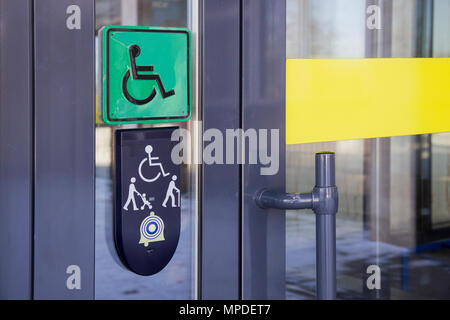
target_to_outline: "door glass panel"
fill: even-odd
[[[339,210],[337,217],[337,299],[450,299],[450,133],[437,134],[318,143],[287,146],[286,162],[286,192],[307,192],[314,183],[314,153],[323,150],[336,151],[336,177],[339,190]],[[367,58],[450,57],[450,4],[447,0],[423,1],[402,0],[390,1],[354,0],[287,0],[287,58]],[[315,299],[315,218],[312,211],[287,211],[286,220],[286,298],[291,299]],[[368,28],[367,8],[373,4],[379,7],[382,28],[374,32]],[[380,267],[381,280],[380,289],[371,289],[368,268],[371,264]]]
[[[97,112],[96,139],[96,245],[95,276],[95,299],[194,299],[196,295],[196,259],[197,187],[197,171],[195,166],[181,164],[181,232],[177,249],[172,259],[166,267],[156,275],[145,277],[133,273],[122,266],[115,251],[112,229],[113,207],[113,182],[112,178],[113,148],[113,134],[116,129],[148,128],[160,126],[178,126],[190,130],[190,123],[167,123],[160,125],[151,124],[110,126],[102,123]],[[191,26],[196,10],[193,2],[185,0],[96,0],[96,35],[100,28],[106,25],[136,25],[166,27],[190,27],[192,34],[192,44],[196,42],[196,30]],[[192,119],[196,119],[197,111],[195,102],[192,108],[193,115]],[[192,91],[193,101],[196,101],[195,85]],[[195,56],[195,48],[191,47],[193,59]],[[97,74],[100,67],[97,63]]]

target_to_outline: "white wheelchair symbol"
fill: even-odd
[[[139,175],[142,180],[146,182],[153,182],[157,180],[161,175],[161,173],[164,177],[169,175],[170,173],[164,171],[164,169],[161,163],[160,162],[156,162],[154,161],[159,160],[159,157],[152,157],[151,154],[153,152],[153,148],[150,144],[145,147],[145,151],[148,155],[148,157],[143,159],[140,163],[138,170]],[[142,168],[145,162],[148,162],[148,166],[151,167],[155,166],[159,166],[160,170],[156,176],[152,178],[143,177],[145,176],[142,173]]]

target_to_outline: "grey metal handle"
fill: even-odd
[[[321,300],[328,300],[335,299],[336,295],[336,214],[338,210],[338,190],[335,184],[335,153],[326,151],[317,153],[315,159],[315,173],[316,183],[311,193],[296,194],[292,194],[266,189],[260,190],[255,197],[256,204],[262,208],[273,208],[285,210],[304,209],[312,209],[316,215],[316,246],[317,298]]]

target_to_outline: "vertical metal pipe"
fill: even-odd
[[[316,216],[316,270],[317,274],[316,278],[317,284],[317,298],[320,300],[333,300],[336,296],[336,237],[335,233],[336,227],[336,221],[335,214],[325,215],[320,214]]]
[[[324,209],[316,211],[316,264],[317,298],[321,300],[330,300],[335,299],[336,295],[336,208],[325,206]],[[316,190],[321,190],[318,194],[327,194],[330,189],[335,187],[335,155],[331,152],[322,152],[316,154]]]
[[[263,189],[255,194],[255,202],[261,208],[294,209],[303,209],[312,208],[316,216],[316,274],[317,298],[321,300],[331,300],[336,298],[336,214],[338,210],[338,190],[335,184],[335,154],[332,152],[320,152],[316,153],[315,164],[315,172],[316,184],[312,192],[307,194],[290,194],[274,190]]]
[[[325,151],[316,153],[315,162],[315,171],[316,187],[322,188],[331,187],[335,187],[335,156],[334,152]]]

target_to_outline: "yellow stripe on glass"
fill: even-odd
[[[291,144],[393,136],[445,132],[450,131],[450,58],[415,58],[413,59],[287,59],[286,108],[286,143]]]

